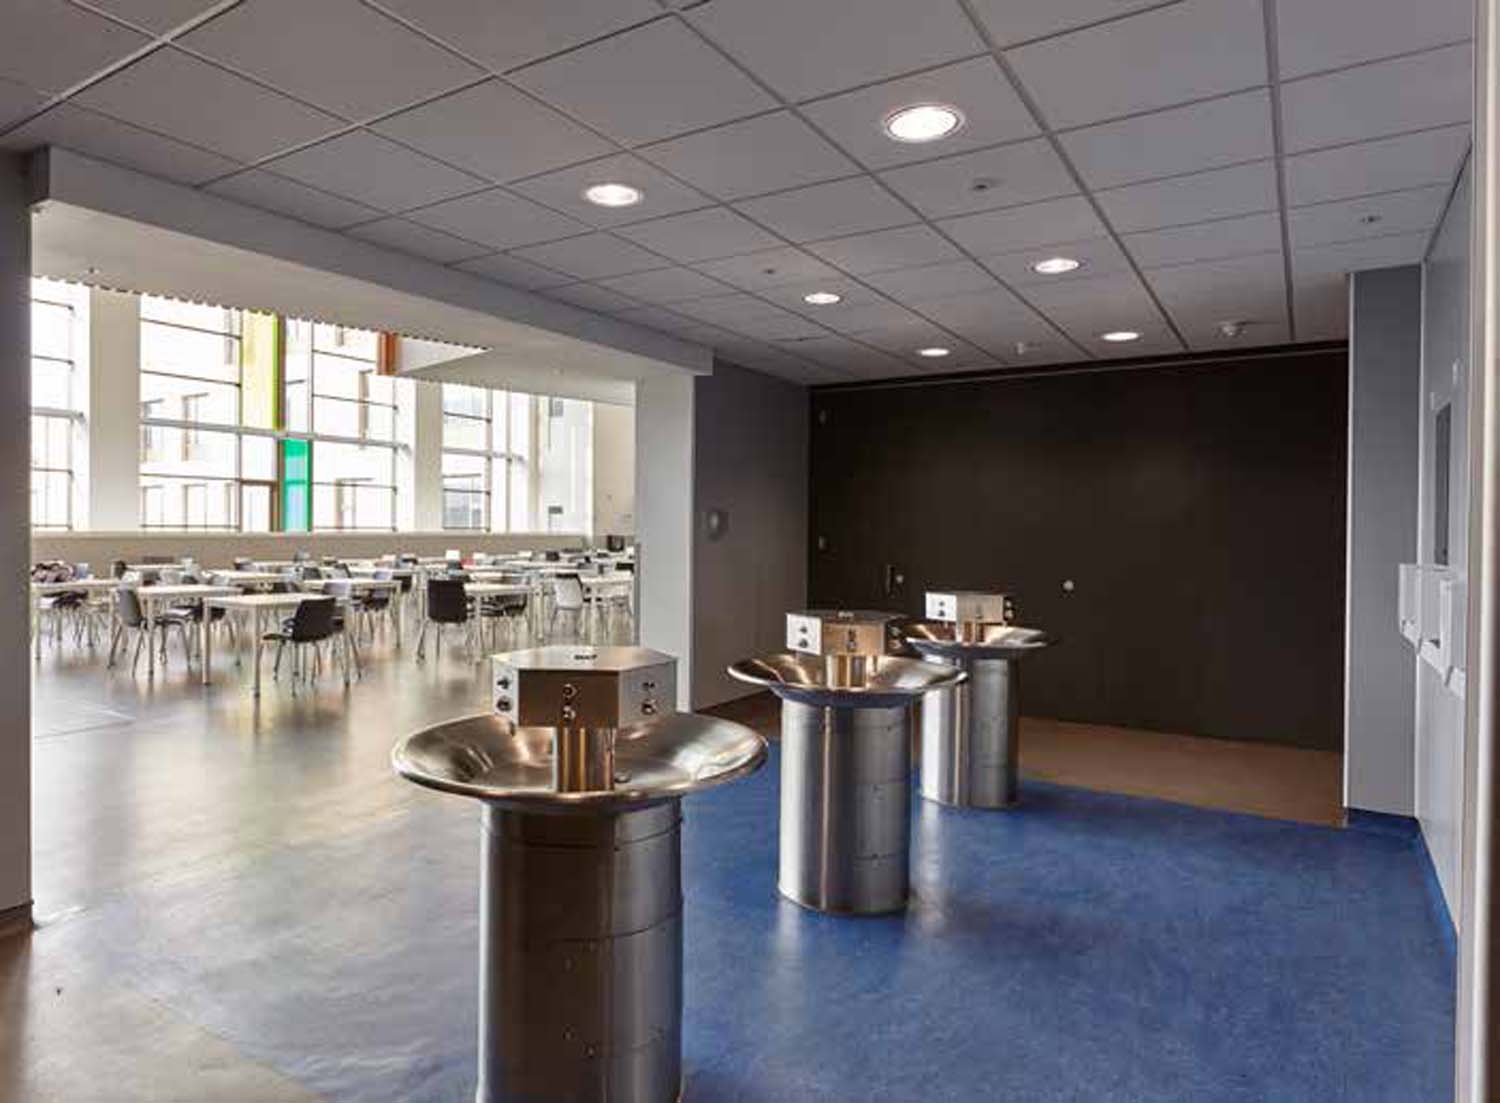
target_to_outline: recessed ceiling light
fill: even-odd
[[[842,301],[842,295],[828,291],[814,291],[803,296],[804,302],[813,305],[833,305]]]
[[[1039,274],[1050,275],[1058,275],[1075,271],[1082,266],[1082,262],[1070,257],[1056,256],[1039,261],[1032,265],[1033,270]]]
[[[1119,331],[1112,331],[1101,334],[1101,339],[1107,342],[1116,343],[1122,343],[1131,342],[1137,340],[1142,336],[1138,331],[1121,330]]]
[[[953,134],[963,125],[964,117],[957,108],[940,104],[921,104],[905,107],[890,114],[884,119],[883,126],[888,136],[897,141],[909,143],[922,143],[938,140]]]
[[[938,346],[930,346],[916,350],[918,355],[927,358],[940,358],[948,356],[950,352],[949,348]]]
[[[596,205],[613,208],[628,207],[640,202],[643,197],[641,190],[629,185],[612,182],[606,182],[588,186],[583,193],[584,198]]]

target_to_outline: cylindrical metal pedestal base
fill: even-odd
[[[787,699],[783,701],[781,783],[779,889],[782,894],[805,907],[825,912],[866,914],[900,910],[908,899],[911,706],[879,707],[816,706]]]
[[[1017,802],[1019,723],[1018,664],[1015,660],[972,657],[929,656],[929,661],[950,663],[967,671],[968,679],[954,688],[927,693],[921,704],[921,751],[920,792],[924,799],[959,807],[1004,808]]]
[[[596,815],[529,813],[485,805],[482,860],[479,1080],[476,1103],[671,1103],[680,1097],[682,1010],[682,899],[680,869],[680,801],[673,800],[642,809]]]

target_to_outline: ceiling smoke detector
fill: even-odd
[[[1013,349],[1016,355],[1023,356],[1028,354],[1036,349],[1037,345],[1032,342],[1022,340],[1014,342]]]
[[[1383,221],[1383,216],[1375,213],[1371,213],[1359,216],[1358,222],[1363,225],[1375,225]]]
[[[945,138],[956,132],[963,125],[964,117],[958,109],[947,104],[915,104],[898,110],[886,116],[882,125],[886,134],[894,140],[905,143],[925,143]]]
[[[1221,336],[1228,339],[1234,339],[1240,337],[1251,323],[1245,320],[1228,320],[1218,323],[1217,329]]]

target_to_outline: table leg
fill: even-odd
[[[148,681],[154,680],[154,676],[156,657],[156,636],[155,603],[148,598],[143,601],[145,608],[145,620],[147,633],[148,653]],[[138,594],[146,588],[142,587]]]
[[[261,694],[261,668],[263,644],[262,637],[262,610],[258,605],[254,611],[253,619],[254,627],[253,662],[253,694],[257,699]]]
[[[398,587],[394,592],[394,599],[390,603],[389,607],[392,611],[394,619],[394,631],[395,645],[398,652],[402,647],[403,615],[404,599]]]
[[[204,686],[210,684],[212,637],[212,610],[206,598],[200,603],[201,617],[201,641],[200,652],[201,682]]]
[[[30,597],[31,624],[33,635],[35,654],[35,658],[40,659],[41,651],[40,595],[32,590]]]

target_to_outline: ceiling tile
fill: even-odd
[[[1086,182],[1093,188],[1100,189],[1151,179],[1203,171],[1236,163],[1267,159],[1274,155],[1269,95],[1259,90],[1072,132],[1061,136],[1064,149]]]
[[[1264,161],[1097,192],[1094,197],[1117,232],[1126,233],[1273,210],[1278,207],[1275,162]]]
[[[958,258],[962,254],[952,243],[926,226],[914,225],[908,227],[846,237],[809,244],[808,249],[837,267],[855,275],[915,266]]]
[[[848,334],[878,331],[887,334],[909,330],[913,327],[930,325],[922,317],[905,306],[886,300],[874,300],[854,306],[850,306],[824,316],[824,324],[835,331]]]
[[[431,159],[370,132],[354,131],[270,162],[267,167],[280,174],[345,197],[389,211],[397,211],[433,203],[484,187],[485,181]]]
[[[841,336],[829,335],[797,342],[794,346],[797,355],[834,369],[846,371],[858,371],[861,375],[890,374],[906,374],[909,370],[904,362],[883,352]]]
[[[596,232],[574,238],[519,249],[513,253],[522,259],[574,275],[580,279],[597,279],[668,266],[667,262],[631,243],[602,232]]]
[[[90,0],[93,6],[154,34],[160,34],[178,27],[216,6],[217,0]]]
[[[59,93],[149,44],[149,38],[101,16],[59,0],[5,0],[4,33],[0,35],[0,75],[43,92]]]
[[[255,161],[318,138],[342,127],[338,119],[168,47],[163,48],[78,94],[73,102],[242,161]]]
[[[693,134],[641,150],[640,154],[696,187],[721,198],[731,199],[802,186],[859,172],[858,167],[794,115],[785,110]]]
[[[1288,223],[1293,249],[1299,249],[1372,237],[1382,237],[1419,231],[1430,231],[1438,222],[1451,191],[1449,185],[1434,185],[1429,187],[1357,199],[1338,201],[1296,208],[1288,212]]]
[[[816,101],[803,107],[804,114],[850,154],[870,168],[883,168],[1029,137],[1039,132],[1034,120],[992,57],[982,57]],[[883,121],[896,110],[910,105],[935,102],[956,106],[965,116],[962,129],[937,143],[905,143],[892,140],[883,130]]]
[[[1013,253],[1052,243],[1076,241],[1105,235],[1105,228],[1084,198],[1075,196],[1019,207],[964,216],[943,221],[939,226],[962,246],[978,257]]]
[[[868,283],[901,302],[911,304],[919,304],[956,295],[987,291],[995,286],[994,276],[970,260],[958,260],[918,268],[902,269],[865,276]]]
[[[735,207],[794,242],[809,241],[887,228],[915,221],[916,216],[903,204],[870,179],[863,177],[818,185],[741,202]]]
[[[497,72],[556,53],[661,15],[661,9],[651,0],[546,0],[452,0],[381,0],[383,6]]]
[[[1053,245],[985,258],[984,265],[999,278],[1014,287],[1091,277],[1130,270],[1129,260],[1111,237],[1096,237],[1079,241]],[[1079,261],[1082,267],[1069,273],[1050,275],[1036,272],[1033,267],[1037,262],[1059,256]]]
[[[512,256],[492,255],[460,263],[457,267],[474,274],[525,290],[539,290],[572,282],[573,277],[560,273]]]
[[[735,67],[673,18],[646,25],[513,73],[514,81],[556,106],[628,144],[640,144],[764,111],[776,106],[775,101]]]
[[[1250,323],[1245,334],[1237,339],[1241,344],[1264,344],[1280,338],[1286,331],[1286,297],[1285,272],[1280,253],[1272,255],[1250,256],[1164,268],[1148,273],[1147,278],[1158,297],[1193,346],[1216,342],[1212,339],[1221,323],[1231,321]]]
[[[240,168],[239,162],[63,102],[5,135],[0,141],[0,148],[25,151],[45,145],[54,145],[176,182],[197,185]]]
[[[698,271],[745,290],[757,290],[806,281],[841,276],[835,269],[800,249],[788,246],[701,263],[694,266]]]
[[[917,5],[904,0],[714,0],[688,12],[692,22],[786,98],[800,100],[980,53],[985,47],[955,0],[923,0]]]
[[[505,182],[611,153],[614,146],[523,93],[496,81],[489,81],[390,117],[374,126],[376,131],[494,181]]]
[[[679,303],[673,308],[679,312],[712,324],[731,326],[755,317],[781,317],[790,314],[776,306],[744,293],[731,293]]]
[[[622,294],[589,283],[579,283],[545,291],[547,297],[559,300],[581,308],[604,313],[613,313],[634,308],[638,305],[635,301]]]
[[[351,236],[439,263],[446,264],[473,258],[486,252],[488,248],[400,218],[388,218],[363,224],[346,231]]]
[[[637,243],[682,263],[692,263],[762,250],[779,244],[775,237],[734,212],[722,207],[688,213],[623,227],[617,232]]]
[[[1134,275],[1123,273],[1028,287],[1026,297],[1051,320],[1092,352],[1110,351],[1098,335],[1113,330],[1130,329],[1149,335],[1165,328],[1165,322],[1141,283]]]
[[[926,215],[935,218],[1023,204],[1077,193],[1074,181],[1048,140],[1038,139],[881,172],[881,179]]]
[[[922,310],[925,315],[979,347],[1004,356],[1020,356],[1032,361],[1044,356],[1051,360],[1080,358],[1079,350],[1043,318],[1009,292],[997,287],[991,292],[955,297],[924,304]],[[1029,347],[1025,353],[1018,352],[1016,344],[1023,341]]]
[[[701,208],[711,204],[712,200],[635,156],[620,153],[512,184],[514,190],[599,228],[617,226]],[[642,192],[644,198],[634,206],[617,208],[603,207],[586,200],[583,193],[588,187],[601,183],[619,183],[634,186]]]
[[[1273,213],[1262,213],[1208,222],[1125,235],[1123,239],[1126,247],[1142,268],[1182,264],[1270,252],[1280,253],[1282,244],[1280,215]]]
[[[654,306],[643,306],[615,312],[616,316],[625,321],[674,334],[684,334],[690,331],[702,329],[704,324],[665,308]]]
[[[229,65],[301,99],[354,121],[374,117],[438,94],[483,76],[483,71],[356,0],[247,0],[182,37],[179,45]]]
[[[792,342],[807,338],[826,335],[828,330],[805,317],[790,313],[773,314],[759,315],[728,325],[736,331],[764,341],[783,342]]]
[[[1462,122],[1470,117],[1472,89],[1470,46],[1461,45],[1286,83],[1282,87],[1283,143],[1288,153],[1337,144],[1367,140],[1401,132]]]
[[[972,0],[972,6],[997,44],[1006,47],[1124,16],[1135,10],[1158,5],[1162,0]]]
[[[0,131],[38,110],[49,99],[46,95],[16,82],[0,78]]]
[[[500,249],[507,249],[581,234],[588,229],[583,223],[497,188],[410,211],[407,217],[428,226]]]
[[[364,205],[323,192],[296,181],[263,170],[251,169],[215,182],[206,189],[224,197],[327,228],[338,229],[379,217],[380,212]]]
[[[1425,254],[1429,238],[1428,233],[1411,233],[1294,250],[1292,260],[1294,280],[1300,284],[1303,280],[1364,270],[1420,263]]]
[[[1346,0],[1301,0],[1279,6],[1277,13],[1280,73],[1284,79],[1465,40],[1472,36],[1473,0],[1362,0],[1353,11]]]
[[[601,286],[627,295],[644,303],[665,305],[726,293],[725,285],[687,268],[675,267],[614,277],[599,281]]]
[[[1293,206],[1453,181],[1469,146],[1470,129],[1467,123],[1298,155],[1284,160],[1288,203]]]
[[[1015,72],[1036,101],[1044,118],[1054,128],[1072,127],[1266,84],[1265,31],[1260,0],[1184,0],[1126,18],[1011,50],[1006,55]]]

